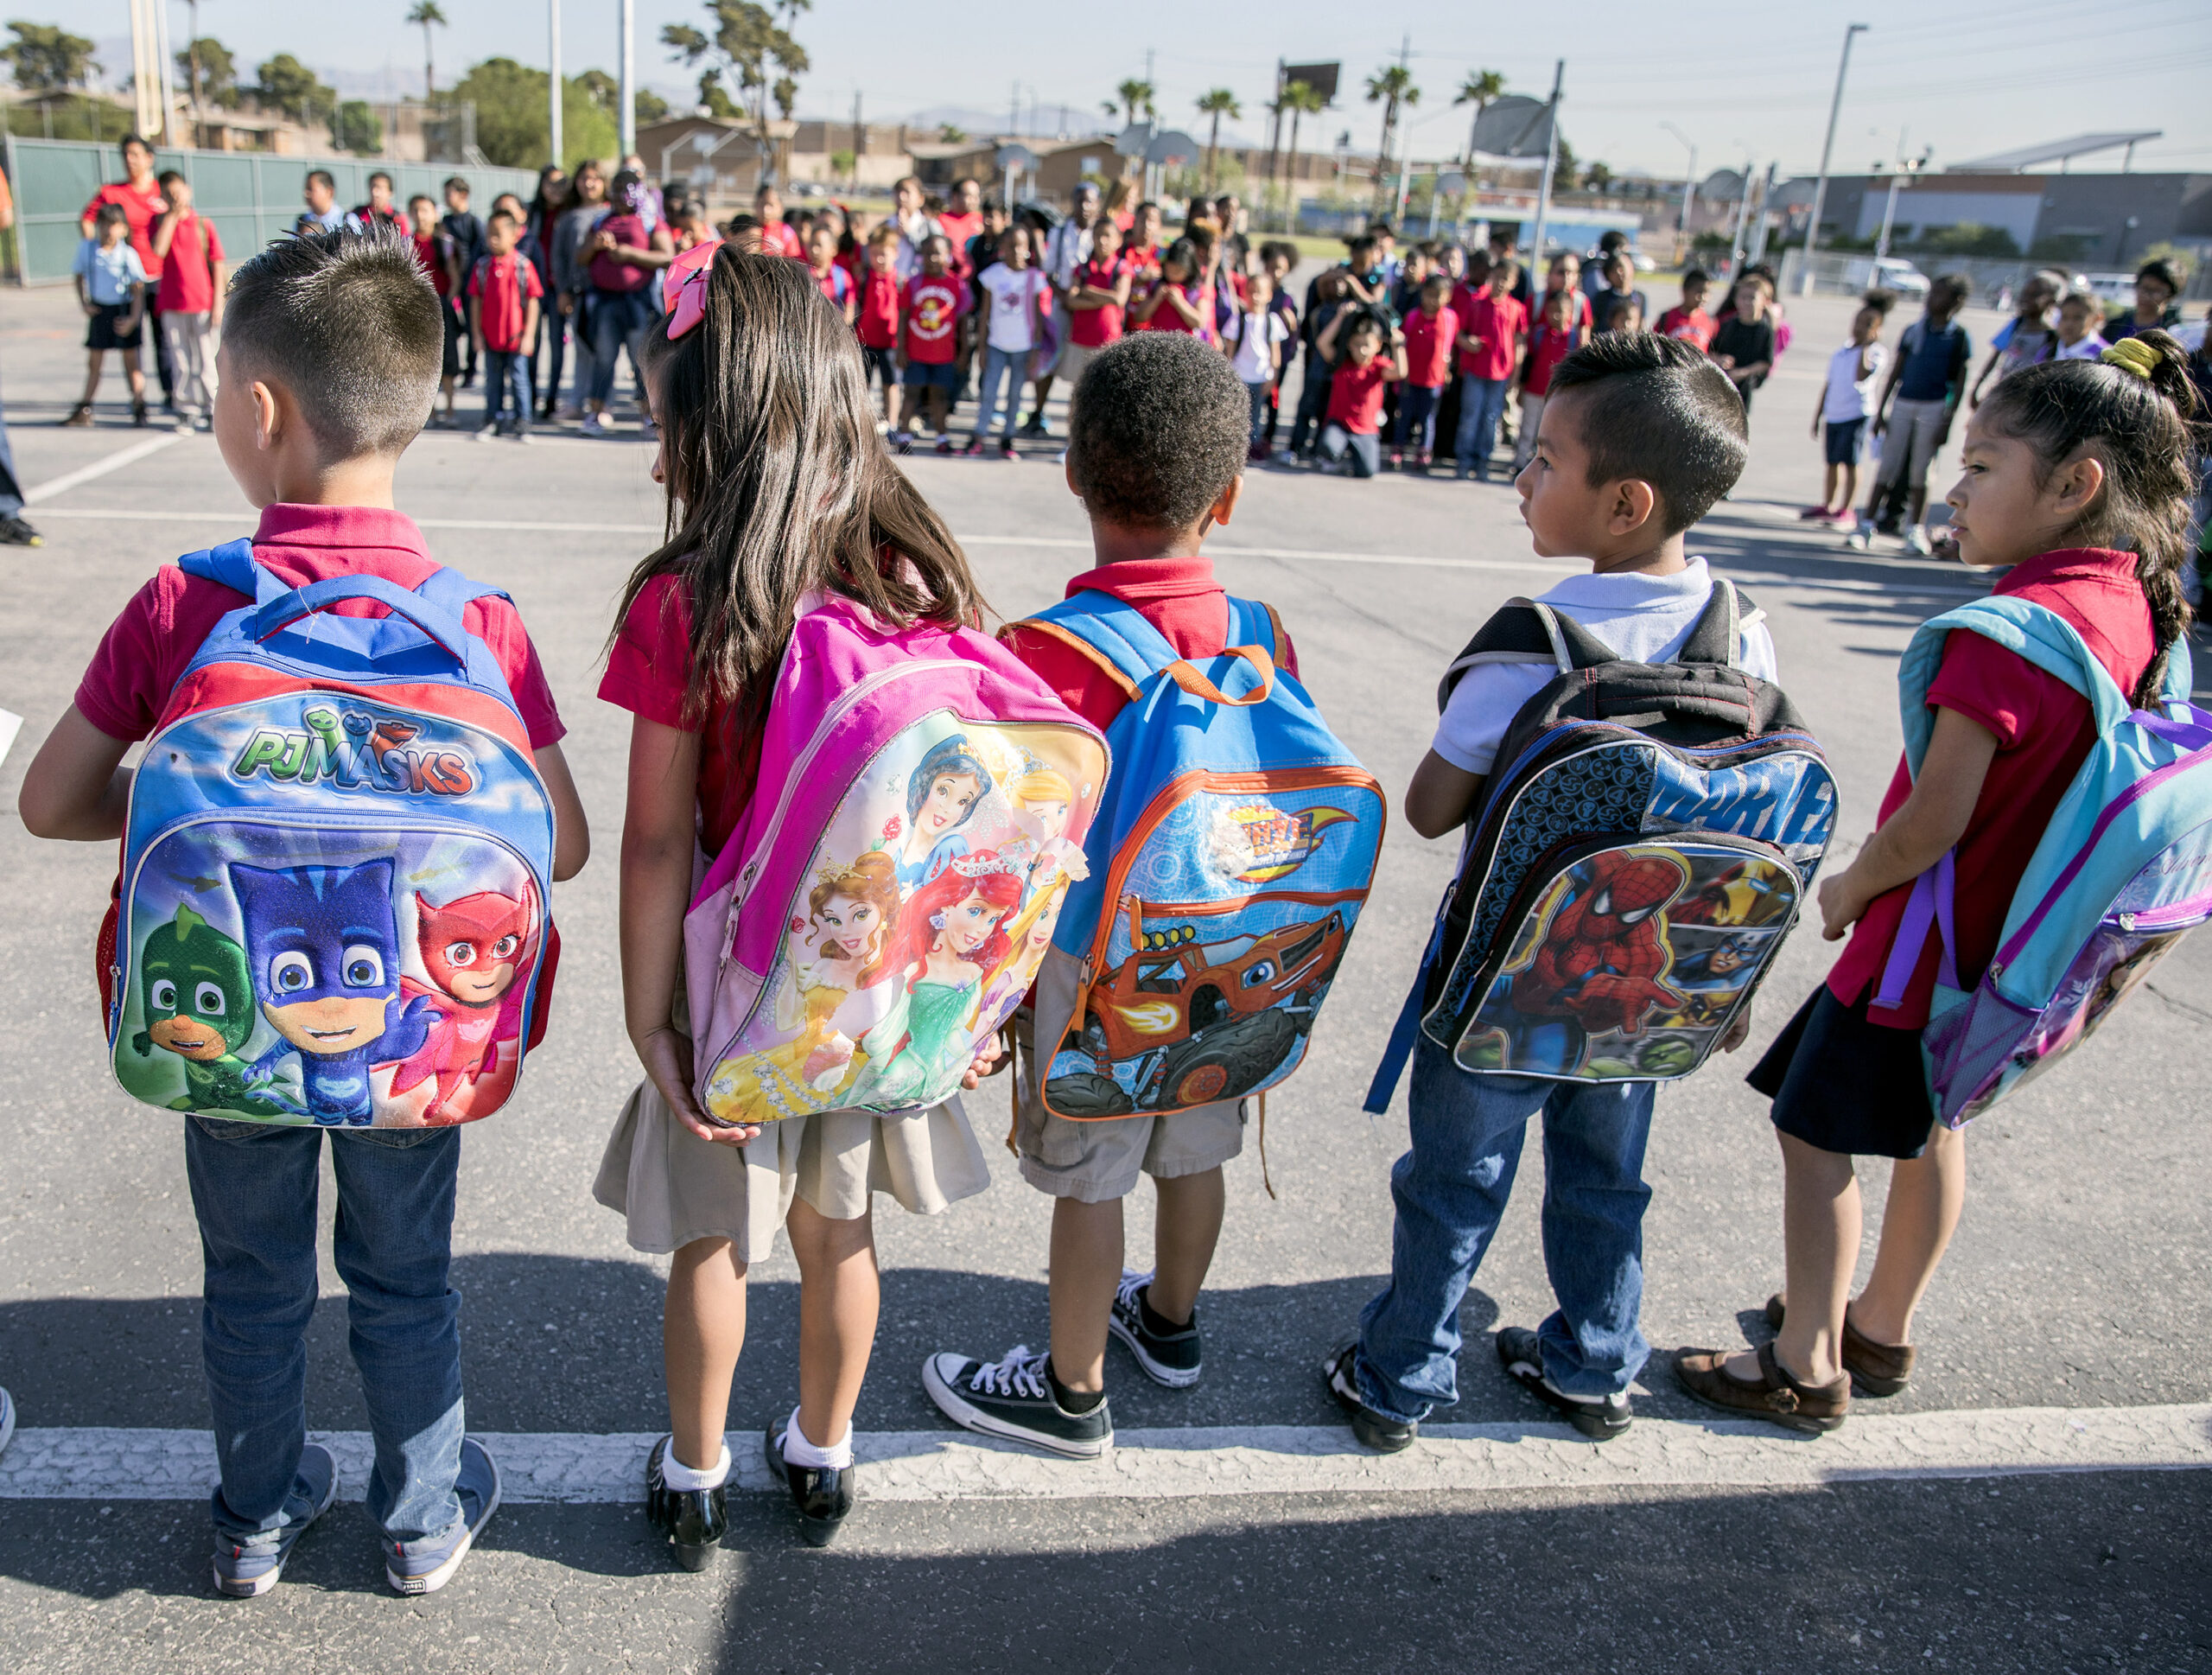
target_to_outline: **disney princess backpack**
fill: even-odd
[[[507,1102],[543,1030],[558,946],[548,909],[554,815],[522,721],[493,650],[463,623],[470,601],[505,595],[442,568],[412,591],[374,576],[337,576],[294,589],[258,564],[245,539],[181,558],[187,574],[222,583],[251,601],[223,616],[188,665],[156,724],[131,784],[116,902],[102,931],[99,965],[112,1069],[127,1092],[161,1108],[243,1121],[350,1126],[439,1126],[484,1118]],[[335,615],[328,608],[351,599],[383,604],[385,617]]]

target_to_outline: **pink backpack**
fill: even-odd
[[[687,990],[695,1041],[695,1092],[711,1118],[730,1124],[762,1123],[842,1108],[899,1112],[935,1105],[956,1092],[979,1043],[991,1040],[1026,994],[1051,940],[1066,888],[1086,871],[1081,847],[1109,772],[1104,741],[1010,653],[978,631],[921,623],[897,629],[843,595],[815,595],[804,602],[775,679],[753,800],[697,889],[685,926]]]

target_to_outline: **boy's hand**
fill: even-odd
[[[1740,1049],[1747,1039],[1750,1032],[1753,1006],[1748,1003],[1740,1009],[1736,1018],[1719,1043],[1722,1052],[1732,1054]]]
[[[1821,440],[1823,419],[1821,413],[1816,411],[1812,421],[1810,434],[1813,440]]]
[[[1823,922],[1823,940],[1841,940],[1850,926],[1862,917],[1870,902],[1853,881],[1854,869],[1849,868],[1823,878],[1818,887],[1818,902]]]
[[[762,1132],[759,1124],[721,1124],[709,1118],[699,1105],[692,1091],[693,1059],[692,1042],[666,1024],[649,1033],[636,1044],[640,1060],[658,1092],[684,1127],[698,1137],[712,1143],[743,1146]]]

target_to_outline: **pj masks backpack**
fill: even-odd
[[[554,818],[522,721],[493,652],[463,626],[467,603],[500,594],[442,569],[412,591],[372,576],[332,578],[293,589],[257,564],[241,539],[180,560],[187,573],[220,583],[253,601],[221,618],[172,692],[132,782],[117,901],[103,934],[100,971],[113,1072],[125,1090],[149,1105],[212,1117],[290,1124],[425,1126],[473,1121],[502,1107],[542,1032],[558,946],[548,911]],[[348,598],[383,603],[383,618],[330,615],[327,608]]]

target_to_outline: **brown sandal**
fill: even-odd
[[[1818,1434],[1837,1430],[1847,1417],[1851,1396],[1851,1376],[1847,1372],[1826,1385],[1796,1382],[1780,1366],[1770,1341],[1756,1349],[1762,1379],[1755,1384],[1744,1382],[1727,1373],[1724,1366],[1732,1351],[1694,1350],[1679,1352],[1675,1362],[1678,1380],[1688,1393],[1711,1406],[1739,1416],[1763,1419],[1794,1431]]]
[[[1862,1334],[1846,1313],[1840,1360],[1859,1390],[1871,1396],[1886,1398],[1901,1392],[1908,1385],[1916,1357],[1914,1345],[1883,1345]],[[1764,1312],[1766,1322],[1778,1334],[1785,1317],[1784,1299],[1778,1294],[1769,1298]]]

